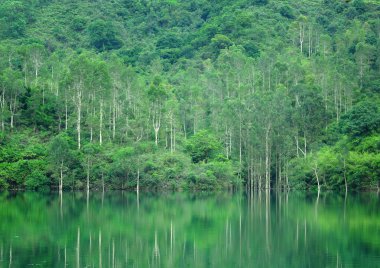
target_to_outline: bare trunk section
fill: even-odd
[[[76,95],[76,100],[75,100],[77,108],[77,127],[76,125],[77,131],[77,136],[78,150],[82,149],[81,148],[81,121],[82,103],[82,92],[79,88]]]
[[[161,115],[159,114],[160,115],[155,115],[153,121],[153,126],[155,134],[155,145],[158,146],[158,136],[161,124]]]
[[[304,34],[304,24],[302,23],[300,23],[299,28],[299,38],[300,48],[301,54],[303,54],[303,50]]]
[[[271,124],[269,122],[269,124],[267,127],[265,137],[265,175],[266,185],[265,187],[268,192],[270,188],[270,151],[269,136],[271,128]]]
[[[5,129],[5,122],[4,118],[5,110],[5,89],[3,89],[2,94],[0,98],[1,117],[1,130],[4,131]]]
[[[87,160],[87,174],[86,178],[87,184],[87,193],[89,193],[90,185],[89,181],[90,179],[90,167],[91,163],[89,157]]]
[[[63,186],[63,167],[64,161],[61,161],[60,170],[60,176],[59,187],[59,191],[62,192]]]
[[[116,134],[116,93],[114,92],[113,96],[112,113],[112,138],[114,141]],[[115,91],[115,89],[113,90]]]
[[[318,191],[318,195],[319,197],[320,189],[320,182],[317,169],[318,169],[317,163],[315,163],[314,169],[313,167],[314,172],[317,182]]]
[[[103,119],[103,100],[101,100],[100,103],[100,113],[99,128],[99,144],[102,145],[103,141],[102,133]]]
[[[65,99],[65,131],[67,131],[68,127],[68,111],[67,96]]]

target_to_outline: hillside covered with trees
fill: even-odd
[[[82,0],[3,0],[0,4],[0,189],[19,189],[154,189],[215,189],[245,187],[250,189],[289,188],[312,189],[376,189],[380,183],[380,2],[373,0],[238,0],[234,1],[218,0]]]

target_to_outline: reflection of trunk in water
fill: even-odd
[[[89,218],[89,191],[87,191],[86,198],[86,206],[87,218]]]
[[[136,201],[137,204],[137,209],[139,214],[139,191],[136,192],[136,196],[137,202]]]
[[[64,267],[68,266],[67,265],[67,254],[66,245],[65,243],[64,252]]]
[[[63,221],[63,196],[62,191],[59,191],[60,208],[61,221],[62,219]]]
[[[77,239],[77,246],[76,250],[77,252],[76,251],[77,255],[77,267],[79,268],[80,266],[80,229],[78,226]]]
[[[101,250],[102,246],[101,244],[102,242],[102,235],[100,230],[99,232],[99,268],[102,268],[102,248]]]
[[[90,231],[89,242],[89,252],[90,260],[92,260],[92,234]]]
[[[183,250],[183,261],[185,259],[186,245],[186,234],[184,235]]]
[[[307,228],[306,219],[305,217],[304,224],[304,236],[305,248],[307,245]]]
[[[299,238],[299,222],[297,218],[296,229],[296,249],[298,252]]]
[[[239,218],[239,263],[241,267],[242,250],[242,216],[241,209],[240,207]]]
[[[158,265],[159,265],[160,261],[160,253],[158,243],[157,231],[155,231],[154,245],[153,254],[153,264]]]
[[[345,192],[344,207],[344,223],[346,220],[346,211],[347,197],[347,191]]]
[[[316,201],[315,206],[315,217],[317,220],[318,216],[318,212],[319,200],[319,192],[318,192]]]
[[[173,255],[173,241],[174,237],[173,224],[172,220],[171,219],[170,228],[170,245],[171,259]]]
[[[193,244],[194,258],[194,263],[196,263],[196,246],[195,239]]]
[[[129,264],[128,263],[128,242],[125,242],[125,265]]]
[[[9,268],[12,267],[12,244],[10,244],[9,255]]]
[[[266,245],[268,253],[269,255],[270,251],[269,235],[270,221],[270,216],[269,212],[270,204],[270,193],[267,189],[266,191]]]
[[[115,266],[115,243],[113,239],[112,244],[112,268],[116,267]]]

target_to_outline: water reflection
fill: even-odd
[[[26,267],[32,265],[47,267],[228,267],[374,267],[380,263],[380,219],[379,196],[375,193],[343,195],[329,194],[311,195],[303,193],[276,193],[269,194],[265,192],[242,194],[157,194],[112,192],[112,193],[63,193],[54,195],[31,193],[4,193],[0,195],[0,267]]]

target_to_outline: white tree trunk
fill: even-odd
[[[315,164],[314,171],[317,182],[318,192],[318,196],[320,192],[320,183],[318,174],[317,169],[317,164]]]
[[[80,91],[78,91],[77,96],[77,131],[78,147],[79,151],[81,148],[81,119],[82,99],[82,92]]]
[[[87,164],[87,192],[89,192],[90,184],[89,185],[90,173],[90,160],[88,157]]]
[[[265,172],[266,186],[266,190],[269,191],[270,187],[270,153],[269,136],[271,128],[271,124],[269,124],[266,130],[265,141]]]
[[[103,100],[101,100],[100,105],[100,113],[99,128],[99,142],[101,146],[103,142],[102,132],[103,118]]]
[[[63,163],[65,162],[61,161],[60,172],[60,178],[59,187],[59,191],[62,192],[63,186]]]

